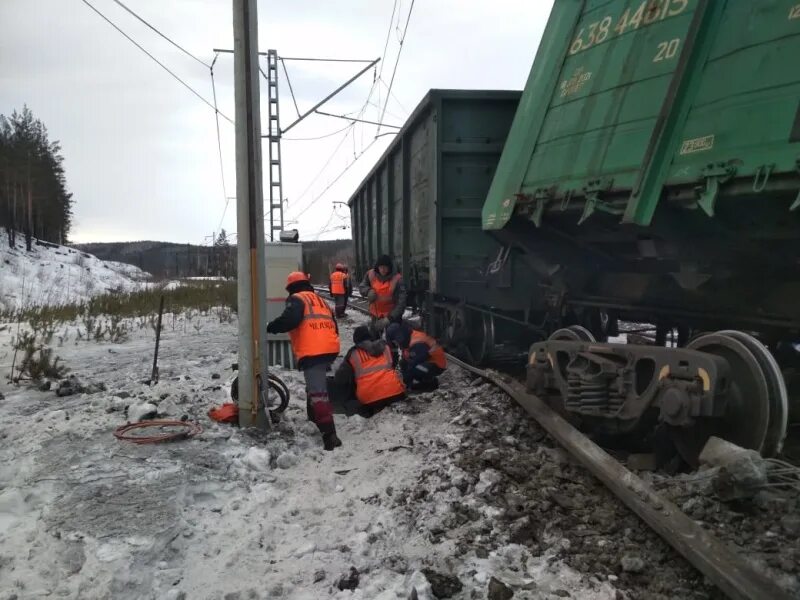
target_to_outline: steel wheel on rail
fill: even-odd
[[[475,311],[467,311],[467,319],[468,333],[466,337],[466,351],[472,364],[478,366],[486,364],[491,358],[493,353],[495,342],[495,325],[494,318],[491,314]]]
[[[573,325],[556,331],[547,339],[554,341],[573,341],[596,342],[596,340],[592,333],[585,327],[578,325]]]
[[[700,336],[687,345],[688,349],[709,353],[724,358],[730,366],[730,380],[727,384],[727,403],[724,417],[698,417],[692,427],[671,427],[671,436],[678,452],[689,465],[696,467],[700,453],[710,436],[716,436],[743,447],[763,452],[770,427],[770,382],[759,360],[750,349],[749,344],[723,332]]]
[[[769,390],[769,422],[767,434],[761,451],[764,456],[773,456],[778,454],[782,449],[788,426],[789,402],[788,393],[782,371],[775,358],[765,345],[754,337],[744,332],[732,330],[726,330],[718,333],[732,337],[743,343],[751,351],[758,361],[766,377]]]

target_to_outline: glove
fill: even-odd
[[[374,327],[377,333],[381,333],[387,328],[390,323],[389,319],[384,317],[376,320]]]
[[[268,323],[266,330],[268,334],[273,334],[277,333],[275,330],[273,322],[269,322],[271,323]]]
[[[374,303],[377,299],[377,293],[375,290],[371,289],[368,293],[367,295],[367,299],[370,303]]]

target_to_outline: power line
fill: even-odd
[[[302,116],[301,115],[295,96],[293,89],[285,63],[284,59],[281,58],[280,61],[285,74],[288,86],[290,91],[291,97],[295,107],[298,117]]]
[[[348,129],[354,124],[352,123],[347,125],[341,129],[325,134],[319,136],[313,137],[290,138],[284,137],[280,138],[284,141],[314,141],[331,137]]]
[[[382,83],[387,89],[389,94],[399,107],[406,115],[410,114],[408,110],[400,101],[394,93],[389,90],[388,86],[385,81],[381,78],[379,78],[379,83]]]
[[[369,149],[377,140],[377,138],[371,141],[334,179],[323,189],[321,193],[314,198],[305,209],[293,218],[298,219],[306,212],[320,199],[324,196],[326,192],[332,188],[346,173]]]
[[[355,124],[354,122],[345,128],[345,134],[339,142],[323,166],[305,189],[298,197],[296,201],[297,202],[304,198],[331,162],[339,150],[346,140],[348,134]],[[309,208],[310,205],[303,209],[302,214]],[[298,219],[299,215],[293,218]]]
[[[221,180],[225,202],[223,212],[218,229],[220,229],[224,220],[229,202],[229,198],[227,194],[225,182],[223,158],[221,147],[221,139],[219,123],[219,112],[217,106],[217,100],[213,67],[218,57],[216,53],[212,62],[209,66],[211,81],[215,114],[216,130],[220,168]]]
[[[112,0],[118,5],[164,39],[190,57],[207,68],[210,68],[210,65],[201,60],[171,39],[128,7],[120,0]]]
[[[389,40],[392,29],[392,25],[394,22],[395,12],[396,12],[398,0],[394,0],[393,11],[390,20],[390,24],[386,36],[385,44],[382,57],[381,66],[378,76],[379,80],[381,76],[383,71],[383,66],[387,51],[388,47]]]
[[[394,67],[388,88],[388,92],[385,101],[383,111],[379,120],[381,123],[385,115],[386,109],[393,85],[403,47],[414,6],[415,0],[412,0],[411,3],[408,14],[402,37],[399,42],[400,45],[398,51]],[[381,126],[378,125],[377,133],[380,133]]]
[[[315,62],[334,62],[357,63],[367,63],[372,62],[372,60],[366,59],[348,59],[332,58],[310,57],[278,57],[282,60],[306,61]]]
[[[122,30],[114,23],[87,0],[81,0],[83,2],[116,30],[143,52],[169,74],[186,88],[193,94],[210,108],[216,111],[212,103],[211,103],[193,88],[161,62],[137,42]],[[228,117],[223,113],[219,112],[220,115],[232,124],[235,122]]]
[[[357,123],[354,121],[342,130],[345,134],[336,147],[323,166],[303,192],[298,197],[296,201],[297,203],[308,193],[319,178],[325,171],[346,140],[348,135]],[[293,218],[297,219],[314,205],[341,176],[348,170],[379,136],[377,134],[371,143],[356,157],[334,181],[333,183],[326,187],[320,195],[315,198]],[[381,73],[388,48],[388,44],[394,21],[398,0],[395,0],[386,37],[383,54],[381,60]],[[370,104],[370,100],[378,85],[379,75],[373,77],[374,78],[366,99],[362,107],[358,112],[357,119],[361,118]],[[329,137],[339,132],[335,132],[322,137]]]
[[[330,117],[348,120],[354,122],[378,125],[379,123],[374,121],[357,118],[345,115],[341,115],[330,113],[323,111],[317,110],[316,113],[320,115]],[[383,126],[397,129],[401,129],[401,126],[389,125],[384,124]]]

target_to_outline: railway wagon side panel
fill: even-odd
[[[350,201],[357,269],[359,277],[372,266],[380,253],[390,253],[399,265],[412,291],[424,293],[430,291],[452,297],[467,297],[474,302],[488,301],[485,268],[499,253],[500,245],[480,229],[480,209],[492,178],[519,99],[519,92],[432,90],[418,106],[395,140],[352,196]],[[497,302],[509,301],[507,289],[493,292]]]
[[[669,45],[670,40],[684,38],[693,25],[700,0],[612,0],[608,2],[583,2],[564,0],[556,2],[526,88],[499,170],[500,175],[492,187],[484,216],[484,228],[501,228],[512,214],[518,193],[538,195],[542,198],[585,193],[585,189],[632,189],[640,175],[649,143],[661,122],[661,109],[679,64],[676,59],[678,48]],[[662,45],[665,39],[669,42],[666,51]]]
[[[518,104],[518,96],[514,95],[489,102],[479,99],[443,99],[439,111],[439,168],[437,252],[439,268],[436,290],[443,294],[455,298],[464,298],[473,303],[496,306],[515,306],[519,303],[509,292],[511,277],[493,278],[488,286],[487,267],[499,255],[501,247],[494,239],[481,231],[481,209],[493,177]]]
[[[495,177],[483,208],[483,227],[507,243],[527,247],[573,303],[596,310],[612,307],[645,319],[677,319],[700,328],[767,326],[797,330],[800,326],[800,209],[800,72],[792,58],[800,55],[800,4],[795,0],[669,0],[556,1]]]
[[[431,260],[435,226],[435,165],[436,125],[433,118],[433,113],[429,111],[425,118],[420,121],[405,139],[409,147],[408,156],[409,163],[408,198],[409,224],[408,255],[409,259],[408,271],[404,274],[416,289],[429,289],[436,263]]]
[[[405,264],[407,260],[404,256],[404,240],[407,235],[407,226],[404,210],[403,189],[403,148],[401,144],[390,152],[388,161],[390,166],[388,182],[388,187],[391,192],[391,206],[392,222],[391,229],[393,233],[391,249],[391,253],[399,264],[402,270],[406,269]]]

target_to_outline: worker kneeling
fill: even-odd
[[[382,340],[373,340],[368,327],[360,326],[355,329],[353,336],[354,346],[349,350],[334,376],[334,383],[339,387],[353,390],[359,405],[359,413],[367,418],[397,400],[405,398],[405,386],[394,366],[394,362],[391,350],[388,344]]]
[[[386,339],[392,345],[402,350],[402,358],[400,362],[400,368],[405,384],[410,391],[430,391],[438,388],[438,377],[448,367],[444,350],[435,339],[421,331],[415,330],[406,322],[390,324],[386,331]]]
[[[337,323],[327,302],[315,293],[307,275],[301,272],[293,272],[288,275],[286,289],[289,294],[283,313],[267,325],[267,332],[272,334],[288,332],[298,367],[304,374],[307,392],[307,405],[309,418],[313,420],[322,435],[325,450],[331,451],[342,444],[336,434],[333,416],[333,408],[329,400],[326,374],[339,352],[340,346]]]

